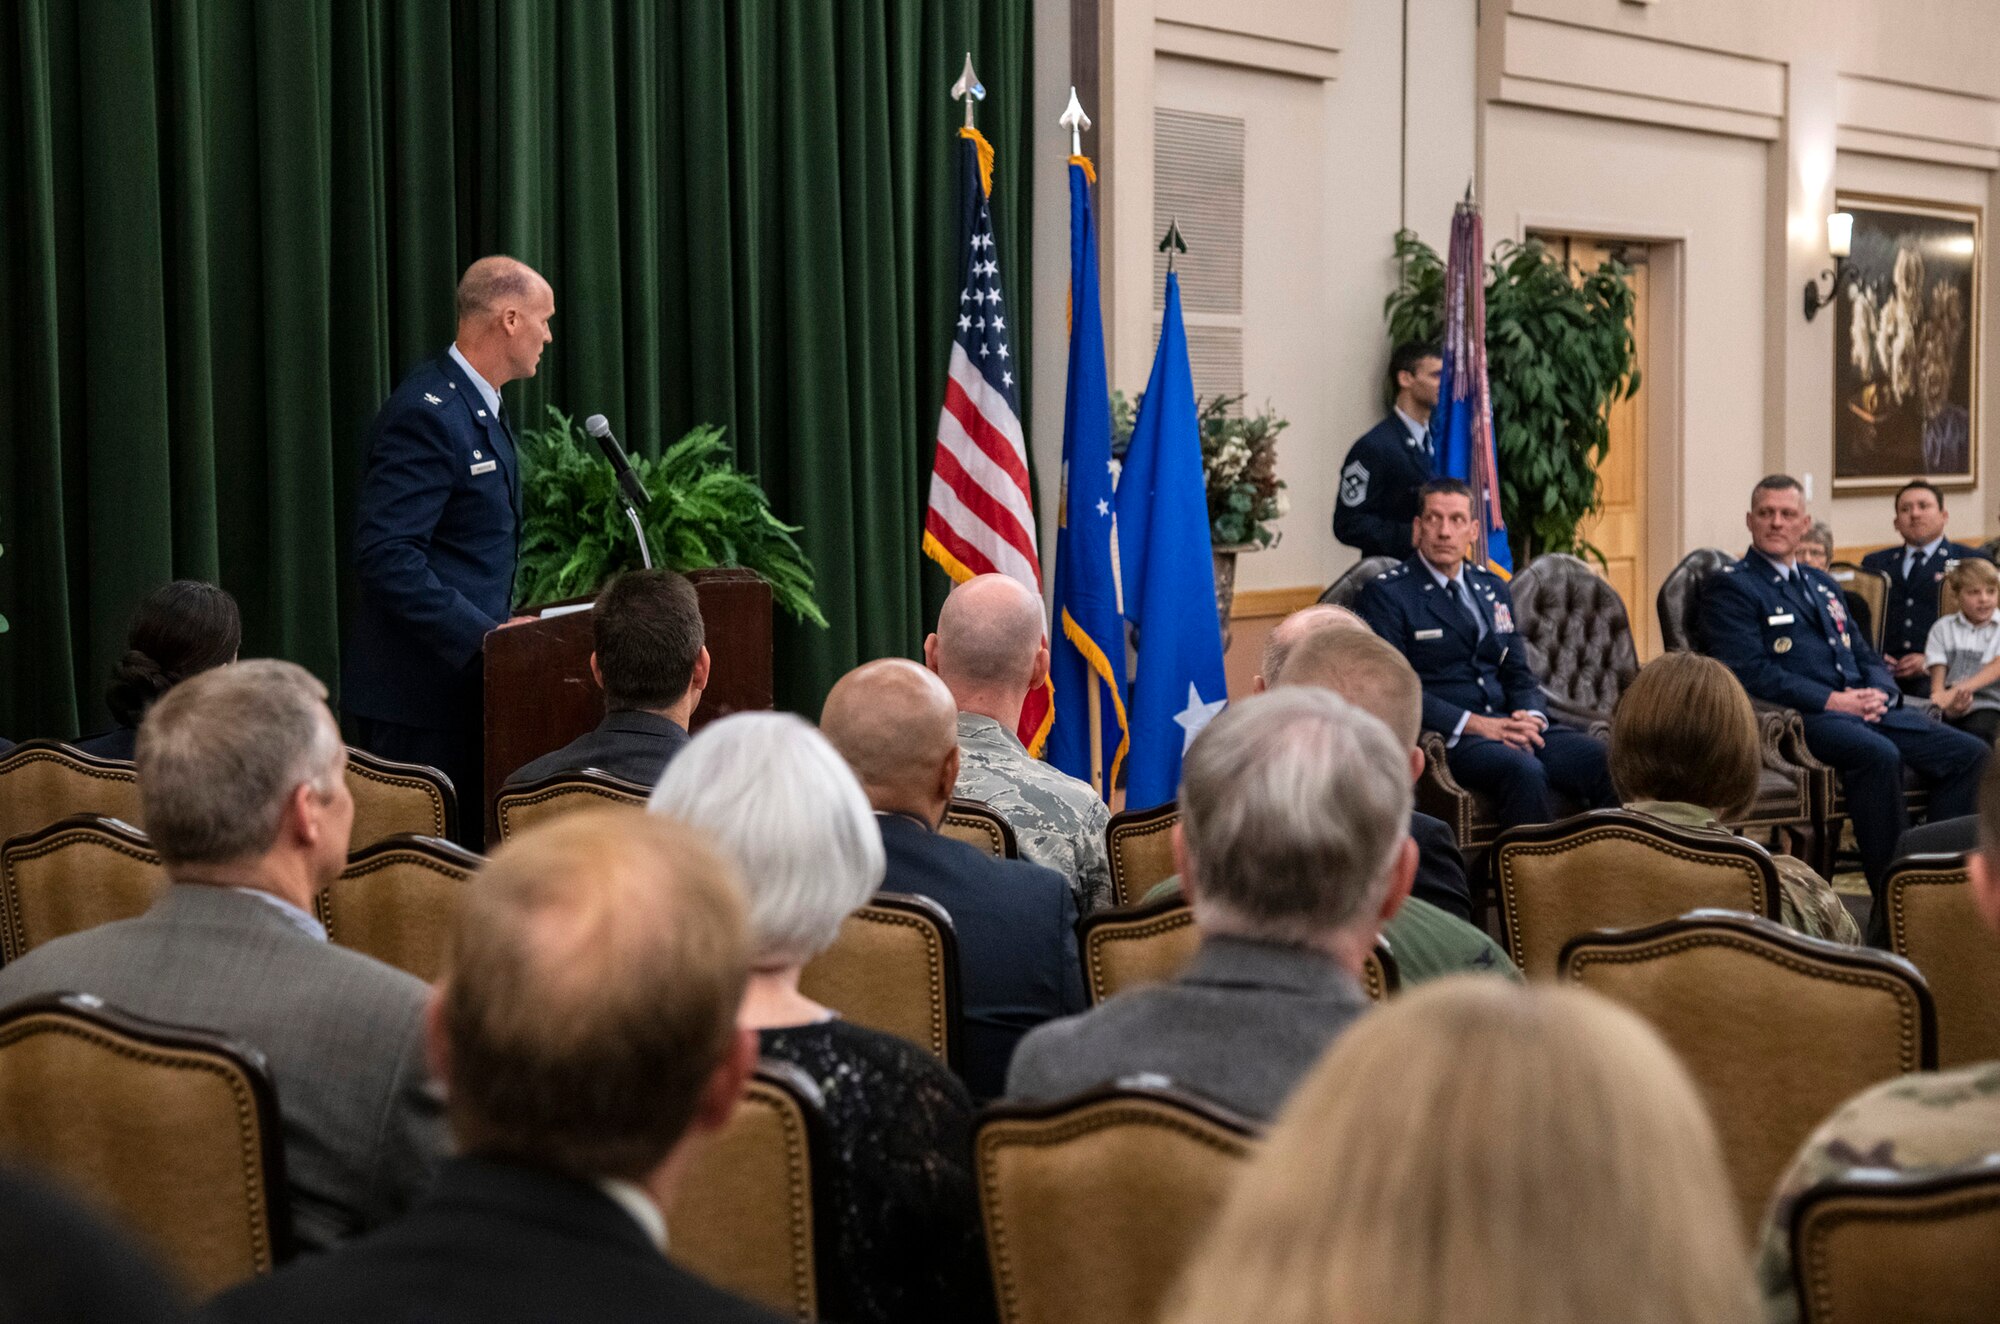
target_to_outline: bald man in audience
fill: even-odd
[[[974,1098],[989,1099],[1001,1094],[1009,1061],[1022,1034],[1047,1020],[1081,1011],[1087,1006],[1075,941],[1076,904],[1063,876],[1031,862],[998,859],[938,832],[959,776],[958,712],[951,693],[935,674],[905,659],[888,659],[867,664],[843,676],[829,695],[821,716],[821,730],[854,770],[877,815],[888,861],[883,891],[924,896],[942,905],[953,921],[959,950],[965,1044],[961,1071]]]
[[[0,1006],[58,992],[88,993],[124,1012],[226,1036],[260,1051],[268,1062],[281,1116],[291,1223],[302,1248],[319,1251],[394,1220],[425,1190],[447,1145],[439,1101],[424,1061],[421,1020],[427,989],[414,976],[331,942],[314,913],[315,898],[345,867],[355,806],[345,779],[346,756],[319,680],[292,663],[260,658],[211,669],[176,684],[146,712],[136,739],[137,780],[146,829],[167,881],[146,913],[45,942],[0,969]]]
[[[757,1036],[735,1024],[748,975],[749,945],[741,880],[699,832],[639,809],[589,809],[538,827],[500,848],[467,891],[448,957],[449,975],[431,996],[426,1021],[431,1060],[448,1087],[450,1121],[460,1154],[443,1166],[435,1191],[393,1227],[339,1254],[306,1259],[224,1295],[214,1313],[242,1324],[506,1324],[569,1320],[608,1324],[776,1324],[776,1317],[703,1281],[668,1258],[668,1219],[696,1139],[726,1125],[757,1058]]]
[[[1801,1285],[1795,1279],[1790,1230],[1797,1199],[1815,1185],[1864,1172],[1894,1172],[1909,1177],[1941,1176],[1953,1170],[1990,1162],[1989,1156],[2000,1152],[2000,1060],[1989,1060],[1944,1071],[1904,1075],[1871,1087],[1837,1109],[1807,1140],[1780,1181],[1764,1222],[1756,1270],[1769,1324],[1791,1324],[1800,1319]],[[2000,934],[2000,760],[1988,760],[1977,791],[1977,848],[1966,856],[1964,893],[1985,928]],[[1925,1302],[1926,1280],[1912,1274],[1907,1285],[1912,1303]],[[1913,1310],[1908,1318],[1923,1318],[1921,1310]]]
[[[972,578],[953,589],[940,613],[936,632],[925,640],[925,662],[946,684],[958,709],[957,736],[962,758],[955,795],[990,806],[1013,828],[1022,856],[1061,873],[1070,882],[1082,913],[1110,904],[1111,882],[1105,834],[1109,810],[1090,785],[1029,756],[1015,733],[1027,695],[1047,678],[1049,659],[1041,598],[1010,577],[994,574]]]
[[[1008,1075],[1010,1098],[1058,1100],[1126,1076],[1152,1073],[1258,1121],[1268,1120],[1331,1042],[1370,1005],[1358,979],[1383,925],[1408,896],[1417,853],[1405,830],[1410,801],[1407,754],[1384,723],[1329,692],[1301,685],[1249,697],[1225,710],[1194,739],[1184,760],[1173,848],[1201,939],[1191,963],[1174,978],[1121,993],[1088,1012],[1039,1027],[1021,1041]]]
[[[1276,687],[1309,686],[1330,690],[1382,721],[1407,748],[1412,778],[1420,777],[1425,763],[1416,742],[1421,728],[1421,683],[1405,658],[1351,614],[1338,607],[1314,607],[1289,617],[1272,636],[1277,644],[1284,627],[1311,612],[1340,612],[1340,616],[1317,616],[1318,628],[1286,632],[1277,651]],[[1518,969],[1493,939],[1462,916],[1467,894],[1464,863],[1446,825],[1413,810],[1411,835],[1418,845],[1418,867],[1412,896],[1382,930],[1405,982],[1414,983],[1458,972],[1493,972],[1520,979]],[[1146,894],[1149,902],[1178,892],[1178,880],[1168,880]],[[1267,647],[1265,660],[1268,667],[1274,650]]]

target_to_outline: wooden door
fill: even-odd
[[[1647,379],[1648,267],[1645,245],[1575,237],[1543,236],[1552,249],[1566,254],[1573,273],[1592,270],[1614,255],[1628,267],[1635,299],[1634,322],[1635,362],[1641,374],[1641,390],[1609,407],[1609,447],[1598,468],[1601,510],[1578,530],[1581,538],[1597,547],[1606,563],[1599,569],[1624,600],[1641,663],[1658,653],[1652,597],[1657,587],[1647,556],[1645,481],[1647,470],[1647,407],[1644,393]]]

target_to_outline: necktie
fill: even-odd
[[[1445,587],[1454,605],[1459,611],[1474,627],[1476,636],[1483,636],[1484,632],[1482,620],[1467,598],[1461,580],[1446,580]]]
[[[1906,583],[1911,579],[1922,557],[1922,550],[1918,548],[1910,548],[1906,554],[1902,576]]]

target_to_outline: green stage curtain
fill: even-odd
[[[555,339],[536,379],[506,388],[515,425],[536,425],[551,402],[574,416],[603,411],[629,445],[652,453],[699,421],[721,423],[815,563],[830,631],[779,622],[779,702],[810,713],[842,670],[871,656],[915,654],[942,584],[918,550],[924,491],[958,281],[952,83],[969,48],[989,92],[979,123],[997,149],[995,220],[1010,299],[1030,288],[1031,0],[1020,0],[81,0],[15,0],[1,24],[0,251],[0,546],[0,735],[66,735],[108,724],[100,693],[136,600],[169,577],[215,578],[243,604],[246,654],[291,657],[336,684],[355,484],[367,421],[404,371],[450,342],[452,283],[474,256],[509,251],[546,273],[556,289]]]

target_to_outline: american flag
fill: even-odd
[[[1008,329],[1013,313],[1005,306],[997,262],[990,206],[992,148],[976,129],[961,133],[961,283],[925,522],[923,549],[958,582],[986,573],[1006,573],[1040,596],[1042,590],[1025,443],[1018,412],[1017,382],[1020,366],[1013,356]],[[1030,753],[1039,754],[1052,717],[1051,692],[1046,682],[1028,696],[1017,732]]]

